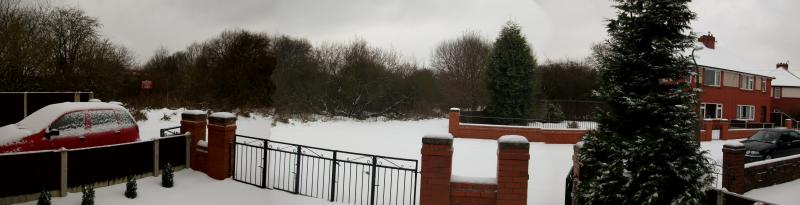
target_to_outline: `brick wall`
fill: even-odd
[[[744,165],[745,180],[744,187],[745,192],[749,190],[770,186],[800,179],[800,155],[793,155],[795,156],[779,158],[765,161],[749,163]]]
[[[452,176],[452,135],[446,134],[444,135],[426,135],[422,140],[423,145],[421,150],[422,156],[421,184],[420,191],[420,205],[522,205],[527,204],[528,173],[529,161],[529,142],[523,136],[504,136],[498,139],[498,153],[497,176],[493,178],[471,178]]]
[[[800,155],[779,158],[763,161],[754,162],[745,164],[745,149],[743,144],[738,143],[728,143],[723,146],[723,175],[722,181],[723,187],[735,193],[741,194],[750,190],[774,185],[800,179]]]
[[[192,132],[190,146],[190,167],[194,170],[202,172],[215,179],[222,180],[230,176],[231,168],[230,153],[231,155],[231,145],[234,141],[236,128],[236,120],[235,116],[225,115],[213,115],[209,118],[204,112],[196,111],[188,111],[181,114],[182,118],[180,131],[181,133]],[[206,136],[206,129],[208,131]]]
[[[493,205],[497,203],[497,184],[486,184],[463,182],[455,182],[455,181],[451,183],[450,190],[450,204],[455,205]]]
[[[766,92],[760,91],[761,85],[759,84],[754,84],[754,90],[744,90],[739,88],[740,79],[735,87],[719,86],[710,86],[702,85],[702,91],[699,97],[701,103],[714,103],[723,104],[723,114],[722,118],[729,119],[737,119],[737,105],[751,105],[755,106],[754,120],[757,122],[769,122],[770,120],[769,114],[772,112],[772,101],[770,95],[772,91],[771,78],[767,78],[767,87]],[[739,72],[721,69],[720,82],[724,82],[726,75],[723,73],[734,73],[738,76]],[[765,114],[762,109],[762,105],[767,109]],[[755,78],[764,77],[755,75]],[[762,112],[766,115],[762,117]]]
[[[468,124],[460,123],[460,110],[456,108],[450,110],[449,117],[449,132],[455,137],[464,138],[487,139],[497,139],[505,135],[516,135],[523,136],[531,142],[541,142],[557,144],[573,144],[579,141],[587,131],[585,130],[570,130],[566,129],[562,130],[556,129],[545,129],[521,126],[508,126],[496,125],[474,124]]]

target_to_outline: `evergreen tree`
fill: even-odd
[[[597,96],[607,102],[607,108],[598,115],[599,129],[587,134],[584,145],[580,152],[579,159],[582,164],[581,180],[576,197],[581,204],[701,204],[707,188],[713,180],[712,168],[706,159],[694,132],[698,122],[696,114],[693,110],[697,105],[697,94],[687,83],[680,80],[688,75],[692,67],[691,61],[682,53],[692,46],[694,37],[689,31],[689,23],[696,16],[688,7],[689,0],[614,0],[618,17],[610,20],[607,26],[610,38],[606,43],[609,50],[597,57],[600,68],[602,82]]]
[[[532,55],[532,51],[525,38],[521,33],[519,25],[509,21],[504,27],[496,41],[488,59],[486,67],[486,80],[487,92],[489,96],[489,103],[486,109],[487,114],[495,117],[510,118],[525,118],[532,112],[534,88],[534,72],[536,64],[536,60]],[[506,124],[510,121],[503,122],[501,119],[500,123]]]
[[[50,205],[51,203],[51,197],[49,193],[43,189],[44,190],[42,190],[37,202],[37,205]]]
[[[94,205],[94,196],[95,194],[94,189],[92,186],[86,187],[88,186],[83,186],[82,189],[83,196],[82,197],[81,205]]]
[[[126,189],[125,194],[126,197],[132,199],[136,198],[138,194],[137,193],[137,184],[135,178],[131,177],[128,177],[128,181],[126,185]]]
[[[166,188],[170,188],[173,187],[174,183],[173,178],[174,177],[173,170],[170,163],[166,163],[164,167],[164,169],[162,169],[162,186]]]

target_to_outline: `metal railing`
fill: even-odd
[[[494,117],[474,115],[464,115],[462,114],[459,119],[461,123],[483,124],[498,125],[526,126],[538,128],[551,129],[564,129],[587,130],[597,129],[597,123],[592,121],[568,120],[547,120],[535,119],[513,118]]]
[[[352,204],[408,204],[415,205],[417,200],[418,161],[415,160],[351,152],[321,148],[239,135],[236,135],[236,139],[233,145],[232,168],[233,180],[263,188],[281,190],[295,194]]]
[[[181,134],[180,131],[181,126],[174,126],[176,127],[172,127],[161,129],[160,130],[160,137],[172,136]]]
[[[735,129],[756,129],[773,128],[775,127],[775,123],[761,123],[742,121],[732,121],[730,124],[730,128]]]

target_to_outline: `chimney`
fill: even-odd
[[[699,42],[703,43],[704,46],[710,49],[715,49],[715,45],[716,41],[715,42],[715,38],[710,32],[706,35],[703,35],[700,37],[698,39]]]
[[[776,64],[776,68],[781,68],[785,70],[788,70],[788,62],[786,63],[778,63]]]

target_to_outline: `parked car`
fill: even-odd
[[[139,131],[134,119],[127,109],[117,104],[98,102],[66,102],[46,106],[31,114],[17,123],[0,127],[0,153],[44,150],[66,148],[71,149],[133,142],[139,140]]]
[[[746,162],[750,162],[770,159],[792,155],[796,154],[800,154],[800,134],[797,130],[777,128],[773,128],[769,129],[762,129],[748,139],[741,142],[746,146]]]

